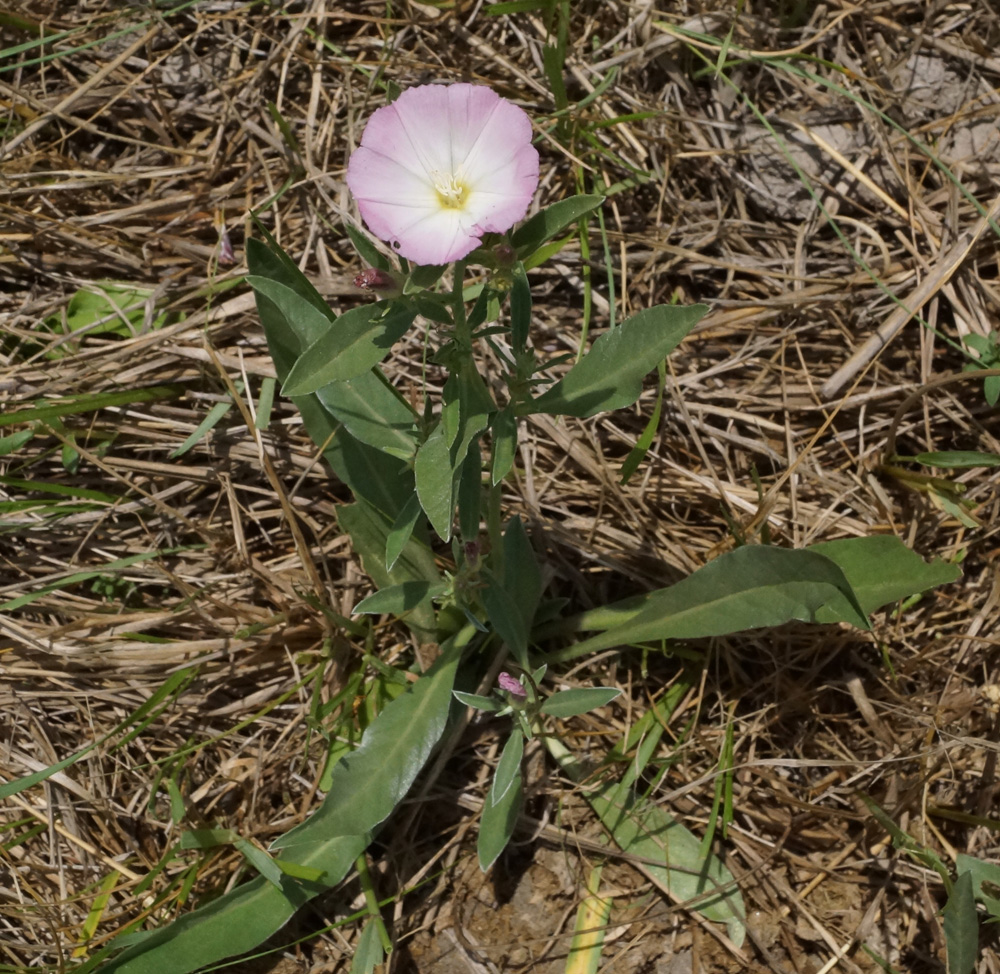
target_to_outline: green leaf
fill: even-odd
[[[947,951],[947,974],[972,974],[979,956],[978,927],[978,918],[975,903],[973,877],[971,873],[965,872],[958,877],[943,909],[943,925]]]
[[[602,204],[606,197],[595,195],[577,195],[550,205],[536,214],[518,228],[511,236],[511,242],[522,260],[527,260],[532,252]]]
[[[0,414],[0,428],[23,423],[36,422],[49,423],[66,415],[78,415],[113,407],[124,406],[182,397],[185,391],[184,386],[173,384],[81,395],[59,400],[41,399],[36,405]]]
[[[294,337],[298,339],[297,347],[303,351],[311,346],[331,330],[336,319],[333,312],[324,304],[323,309],[317,308],[314,302],[287,285],[264,276],[248,275],[247,281],[253,289],[259,306],[260,296],[271,302],[283,318]]]
[[[793,620],[816,622],[823,606],[829,604],[834,608],[828,613],[865,630],[871,627],[842,569],[831,559],[814,551],[785,549],[751,544],[726,553],[673,586],[586,613],[580,619],[580,629],[602,629],[606,632],[553,655],[552,659],[570,658],[614,646],[654,640],[696,638],[727,634],[755,628],[777,626]]]
[[[831,559],[841,568],[863,611],[867,615],[884,606],[935,587],[953,582],[962,576],[959,566],[938,560],[927,563],[895,536],[871,536],[873,537],[842,539],[817,544],[805,549]],[[835,595],[829,604],[817,611],[815,621],[824,623],[846,620],[849,608]]]
[[[414,466],[417,493],[423,510],[438,536],[446,541],[451,538],[453,519],[453,507],[454,474],[451,462],[451,453],[445,437],[444,423],[438,425],[418,450]]]
[[[517,419],[512,408],[508,405],[494,415],[491,426],[492,438],[492,458],[491,481],[494,486],[506,477],[513,465],[517,444]]]
[[[470,707],[489,713],[494,713],[499,712],[507,705],[494,697],[490,697],[454,690],[452,695],[463,704]]]
[[[733,876],[718,857],[703,854],[699,839],[658,805],[638,798],[632,792],[633,776],[628,776],[621,782],[605,782],[584,794],[619,847],[626,853],[644,861],[639,868],[674,900],[712,920],[726,925],[729,937],[739,947],[745,938],[745,908],[742,896]],[[583,775],[579,765],[562,742],[550,735],[543,738],[551,754],[570,778],[579,781]],[[647,735],[644,756],[637,756],[632,765],[642,769],[659,738],[654,725],[654,732]]]
[[[382,963],[385,955],[380,936],[379,923],[378,919],[369,919],[365,926],[359,939],[351,963],[350,974],[372,974],[376,966]]]
[[[956,871],[959,876],[966,873],[972,876],[975,899],[984,905],[988,914],[995,919],[1000,920],[1000,902],[995,895],[991,895],[983,890],[984,882],[995,888],[994,892],[1000,889],[1000,865],[982,860],[965,854],[959,853],[956,857]]]
[[[408,581],[399,584],[386,587],[363,599],[353,610],[353,614],[392,614],[399,615],[415,608],[426,600],[443,594],[448,588],[445,582],[433,583],[426,581]]]
[[[264,851],[246,839],[236,839],[233,843],[234,847],[238,850],[255,870],[276,888],[281,889],[282,881],[285,874],[271,857]]]
[[[634,403],[641,393],[643,377],[658,365],[689,332],[708,310],[703,304],[686,307],[660,305],[637,313],[619,326],[606,332],[597,339],[588,353],[564,376],[540,396],[519,406],[519,414],[542,413],[588,417],[600,412],[621,408]]]
[[[495,771],[491,789],[489,793],[488,803],[495,806],[501,802],[520,775],[521,761],[523,756],[524,738],[520,730],[515,727],[509,737],[502,752]]]
[[[518,262],[514,269],[510,294],[510,311],[512,346],[516,356],[522,354],[526,347],[531,325],[532,299],[523,263]]]
[[[369,370],[387,356],[393,344],[400,339],[414,321],[416,310],[411,304],[378,302],[357,307],[343,314],[303,352],[289,372],[283,385],[283,393],[288,396],[298,396],[314,392],[331,382],[336,382],[354,378]]]
[[[911,458],[907,458],[924,465],[945,469],[956,469],[982,467],[993,467],[1000,466],[1000,456],[995,454],[973,451],[946,451],[942,452],[927,452],[918,454]]]
[[[387,570],[391,572],[395,565],[397,560],[412,536],[422,512],[418,497],[414,491],[393,523],[388,535],[386,543],[385,565]]]
[[[344,228],[360,258],[370,266],[384,270],[391,270],[392,266],[389,260],[378,248],[370,237],[361,229],[349,223],[345,223]]]
[[[665,383],[666,372],[664,363],[659,363],[658,368],[659,379],[657,387],[657,396],[653,411],[638,441],[629,453],[621,467],[619,484],[625,485],[638,468],[648,451],[659,428]]]
[[[485,872],[496,860],[507,845],[512,837],[523,802],[522,781],[521,775],[517,774],[501,800],[495,806],[488,798],[483,805],[477,847],[477,851],[480,868]]]
[[[90,335],[116,335],[122,337],[131,337],[138,333],[145,323],[147,303],[154,293],[152,289],[127,282],[103,280],[91,283],[75,292],[66,307],[65,326],[61,314],[52,314],[44,320],[45,327],[54,332],[73,332],[84,331]],[[57,358],[70,353],[79,343],[64,344],[52,350],[49,356]],[[152,318],[151,330],[162,328],[169,320],[168,315],[161,313]]]
[[[207,829],[188,830],[182,833],[179,843],[180,849],[210,849],[222,845],[228,845],[234,843],[240,836],[232,829]]]
[[[601,707],[618,697],[622,692],[619,688],[601,687],[575,688],[555,693],[548,697],[540,708],[540,712],[558,718],[564,718],[582,714]]]
[[[466,459],[459,472],[459,479],[457,492],[460,534],[461,538],[468,540],[474,539],[478,536],[481,519],[482,497],[482,456],[478,441],[474,441],[468,447]]]
[[[482,592],[482,598],[490,623],[522,667],[529,668],[528,647],[532,624],[542,589],[541,574],[530,543],[519,518],[515,517],[508,522],[505,530],[502,551],[502,577],[484,568],[483,575],[487,583]]]
[[[470,625],[443,644],[441,654],[430,669],[407,691],[389,703],[364,733],[360,746],[341,760],[332,772],[330,790],[322,804],[308,820],[275,841],[271,849],[294,854],[296,860],[308,864],[302,857],[336,836],[365,834],[386,819],[404,797],[438,741],[446,724],[457,665],[463,650],[476,632]]]
[[[360,556],[365,570],[380,590],[407,582],[430,583],[427,596],[423,602],[409,611],[405,621],[418,637],[425,640],[434,638],[435,615],[431,601],[431,593],[435,584],[442,581],[431,550],[413,535],[406,544],[391,569],[386,569],[385,556],[391,526],[386,517],[365,500],[359,499],[355,504],[338,506],[338,519],[341,526],[350,535],[353,547]]]
[[[389,454],[406,460],[413,457],[417,447],[415,417],[411,408],[393,392],[376,372],[370,370],[348,380],[330,383],[317,390],[315,395],[331,414],[358,440]]]
[[[323,314],[331,322],[337,317],[324,299],[295,263],[276,243],[267,231],[258,225],[266,238],[267,244],[253,238],[246,240],[246,252],[248,267],[251,275],[267,278],[289,288]],[[290,322],[291,328],[298,329],[297,322]],[[306,341],[302,346],[303,350],[312,341]],[[296,329],[295,334],[301,335]]]
[[[259,877],[158,929],[149,933],[101,968],[101,974],[186,974],[234,955],[250,951],[283,926],[301,906],[342,879],[369,842],[368,835],[334,836],[300,856],[299,864],[319,871],[324,878],[323,883],[301,882],[283,875],[280,888]]]

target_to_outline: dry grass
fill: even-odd
[[[728,720],[735,730],[733,864],[751,909],[751,939],[741,952],[716,941],[693,915],[644,894],[639,876],[615,856],[605,880],[618,889],[606,970],[793,971],[874,970],[863,944],[902,971],[941,970],[940,882],[893,851],[857,797],[864,791],[938,854],[996,857],[998,534],[997,473],[962,472],[980,527],[969,528],[877,469],[894,408],[913,387],[962,368],[960,336],[989,333],[1000,311],[999,237],[961,191],[916,145],[928,146],[986,210],[994,206],[1000,170],[1000,22],[988,2],[748,3],[733,25],[730,4],[693,0],[659,10],[643,0],[573,3],[565,77],[572,105],[615,68],[615,83],[558,130],[540,55],[547,34],[540,14],[486,17],[481,3],[189,4],[176,7],[16,0],[0,29],[3,47],[54,34],[49,43],[0,63],[0,401],[6,413],[45,401],[170,384],[163,397],[0,428],[36,434],[0,459],[0,644],[3,776],[9,780],[46,767],[108,733],[178,672],[179,688],[135,738],[110,744],[5,804],[0,865],[0,965],[67,969],[102,880],[114,876],[98,939],[146,911],[162,922],[230,882],[239,857],[173,852],[181,828],[214,823],[266,843],[312,809],[326,745],[310,717],[339,692],[365,650],[405,663],[414,651],[403,628],[381,627],[369,645],[316,606],[345,614],[369,586],[336,522],[347,492],[328,478],[290,405],[278,399],[266,430],[252,416],[272,367],[238,264],[218,264],[223,224],[239,260],[254,208],[337,308],[351,304],[356,263],[340,225],[351,211],[342,171],[365,118],[381,101],[376,82],[481,81],[523,104],[536,120],[544,171],[539,203],[634,178],[604,209],[609,267],[595,235],[589,261],[572,245],[534,274],[536,344],[551,355],[578,347],[585,275],[594,282],[595,329],[606,326],[612,280],[618,314],[676,297],[713,306],[695,335],[671,357],[664,419],[647,461],[626,488],[616,472],[653,408],[652,388],[632,412],[562,423],[533,418],[508,506],[526,514],[556,594],[586,606],[675,580],[733,544],[733,531],[796,546],[842,536],[895,533],[924,555],[963,559],[964,581],[876,619],[874,633],[798,628],[712,641],[699,688],[673,716],[656,799],[702,831]],[[424,806],[407,812],[380,857],[383,894],[394,896],[395,970],[560,969],[599,830],[571,789],[537,759],[530,767],[537,841],[491,887],[473,869],[474,817],[498,739],[489,727],[464,740]],[[625,652],[587,661],[573,677],[619,681],[628,702],[567,728],[571,745],[605,751],[680,672],[680,659]],[[903,419],[899,449],[1000,449],[996,417],[972,381],[935,390]],[[126,334],[59,335],[42,327],[80,287],[110,278],[154,289],[143,318]],[[351,925],[293,949],[289,970],[343,970],[356,931]],[[924,327],[911,320],[865,365],[851,355],[922,285]],[[732,40],[729,85],[698,58],[718,51],[657,28],[657,21]],[[171,455],[240,381],[240,403],[181,457]],[[844,236],[837,236],[748,102],[776,129]],[[303,935],[350,913],[350,888],[300,921]],[[392,360],[400,384],[420,384],[420,335]],[[169,786],[189,809],[182,827],[172,822]],[[511,913],[529,877],[536,904]],[[109,562],[164,551],[112,573]],[[548,926],[536,914],[544,900],[555,905]],[[999,969],[986,949],[979,971]],[[744,52],[786,52],[768,62]]]

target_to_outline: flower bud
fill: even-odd
[[[527,695],[525,689],[515,677],[503,670],[498,676],[498,684],[501,689],[507,691],[511,696],[520,701],[526,699]]]
[[[392,272],[379,268],[369,267],[357,274],[353,282],[356,287],[374,292],[381,298],[391,299],[400,296],[402,292],[402,284],[397,275]]]

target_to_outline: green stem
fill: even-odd
[[[457,261],[454,266],[454,278],[452,292],[452,310],[454,323],[456,344],[464,352],[471,352],[472,341],[471,330],[468,326],[464,297],[464,283],[465,261]]]
[[[362,852],[358,857],[355,863],[366,904],[366,910],[372,922],[376,924],[384,952],[387,956],[393,949],[393,945],[385,925],[380,909],[372,878],[368,867],[366,853]]]

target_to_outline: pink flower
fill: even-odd
[[[369,120],[359,145],[349,160],[346,179],[365,222],[374,234],[389,243],[397,253],[421,265],[444,264],[465,257],[480,244],[483,233],[506,231],[526,214],[538,182],[538,153],[531,144],[532,125],[525,112],[483,85],[422,85],[405,90],[392,104],[376,110]]]
[[[517,679],[507,672],[504,671],[499,673],[497,682],[500,689],[505,690],[517,699],[522,700],[526,698],[526,692],[523,686]]]

